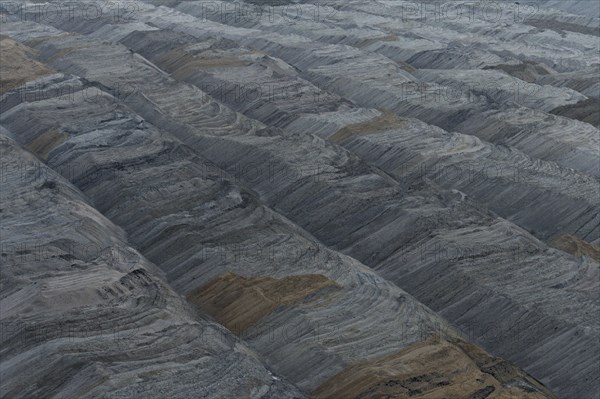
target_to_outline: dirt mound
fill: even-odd
[[[28,47],[24,46],[5,36],[0,36],[0,95],[15,88],[30,80],[32,80],[40,76],[51,74],[54,71],[41,63],[33,59],[35,56],[35,51]]]
[[[338,284],[322,275],[315,274],[291,276],[280,279],[268,277],[246,277],[231,273],[226,273],[216,279],[194,290],[187,295],[187,300],[209,314],[236,334],[240,334],[259,320],[281,305],[288,305],[301,302],[311,295],[325,288],[341,288]]]
[[[556,398],[534,379],[504,360],[492,357],[479,347],[457,339],[450,341],[433,336],[397,353],[379,360],[367,361],[351,366],[324,383],[312,395],[312,399],[349,399],[353,398],[370,399],[388,398],[393,399],[407,398],[420,399],[463,399],[467,398],[514,399]]]

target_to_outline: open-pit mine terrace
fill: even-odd
[[[587,0],[485,1],[403,1],[399,0],[239,1],[128,0],[120,1],[0,1],[0,233],[0,398],[311,399],[598,399],[600,395],[600,57],[600,5]]]

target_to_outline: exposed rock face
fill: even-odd
[[[11,396],[118,397],[292,397],[552,398],[545,385],[566,399],[598,397],[599,335],[599,171],[597,112],[597,19],[586,17],[581,4],[566,6],[547,0],[536,11],[508,2],[499,21],[486,19],[486,4],[474,6],[468,21],[424,17],[410,2],[239,3],[166,0],[133,1],[123,14],[105,13],[98,17],[46,18],[39,6],[28,4],[18,14],[9,9],[0,28],[3,46],[27,69],[12,68],[1,102],[1,123],[10,163],[27,156],[54,179],[27,184],[7,197],[9,244],[41,239],[61,243],[56,271],[40,261],[3,263],[2,300],[10,321],[36,326],[82,318],[123,330],[142,329],[117,352],[99,332],[78,341],[74,348],[45,336],[41,343],[12,344],[2,359],[2,390]],[[68,241],[105,248],[116,245],[129,255],[112,263],[64,247]],[[259,4],[274,14],[237,19],[227,10]],[[40,359],[40,353],[51,353],[23,394],[25,370]],[[303,11],[290,24],[287,5]],[[44,289],[27,287],[27,280],[41,279]],[[78,353],[61,366],[60,353]],[[202,339],[207,328],[218,332],[207,341]],[[34,219],[50,206],[51,218]],[[14,174],[10,188],[22,185]]]

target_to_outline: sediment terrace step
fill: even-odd
[[[3,131],[0,137],[0,154],[2,158],[2,285],[0,289],[2,339],[0,388],[3,396],[14,398],[49,397],[108,398],[139,396],[161,399],[167,391],[173,398],[188,398],[199,394],[214,398],[228,398],[245,393],[263,392],[264,397],[297,399],[305,397],[296,387],[271,373],[248,348],[227,330],[214,322],[196,316],[190,306],[164,282],[162,272],[126,243],[124,232],[90,206],[80,191],[5,136]]]
[[[517,150],[493,145],[471,136],[447,133],[440,129],[415,120],[406,120],[371,109],[359,108],[312,85],[299,77],[294,69],[281,61],[238,46],[230,40],[216,38],[201,42],[188,35],[168,31],[134,32],[121,40],[124,44],[147,57],[177,78],[193,84],[235,109],[272,126],[278,126],[297,133],[316,133],[344,146],[355,154],[407,184],[426,176],[446,188],[460,190],[479,202],[489,206],[500,215],[511,219],[543,240],[564,233],[574,233],[591,241],[597,238],[600,226],[595,218],[598,193],[597,183],[593,178],[550,162],[531,159]],[[560,208],[562,213],[556,220],[541,217]],[[217,66],[221,59],[237,61]],[[348,115],[360,118],[353,124]],[[324,130],[324,125],[336,126],[329,130]],[[172,42],[181,45],[174,48]]]
[[[267,300],[258,298],[267,308],[263,315],[247,325],[233,329],[266,358],[271,366],[309,392],[331,376],[359,359],[379,357],[422,339],[440,329],[456,335],[444,321],[404,292],[355,260],[328,249],[292,223],[260,204],[253,194],[236,185],[233,179],[183,145],[146,122],[105,93],[93,102],[85,101],[82,92],[75,93],[75,99],[59,97],[17,106],[1,120],[24,146],[45,136],[44,129],[55,129],[67,137],[48,154],[47,163],[68,178],[89,197],[100,211],[126,230],[130,240],[139,250],[162,269],[178,293],[189,296],[214,278],[229,271],[259,278],[268,276],[292,278],[297,275],[317,275],[328,279],[336,289],[332,292],[319,290],[311,293],[311,300],[296,304],[295,300],[283,306],[270,307]],[[28,115],[37,115],[38,132],[31,135]]]
[[[47,162],[79,186],[105,214],[125,228],[132,242],[160,266],[177,289],[239,334],[244,335],[275,369],[291,376],[307,390],[314,389],[333,374],[362,359],[375,359],[440,331],[448,337],[456,334],[439,317],[403,292],[354,260],[326,249],[300,229],[258,203],[251,193],[245,192],[216,168],[206,170],[201,158],[177,141],[162,133],[133,113],[107,93],[100,93],[91,102],[83,90],[70,96],[54,97],[16,106],[1,119],[11,128],[10,132],[25,145],[45,139],[49,127],[65,135],[65,140],[54,145],[47,155]],[[202,286],[215,277],[227,280],[231,270],[256,276],[241,279],[259,311],[248,321],[236,319],[237,312],[229,306],[227,296],[211,302],[212,289]],[[25,134],[29,118],[20,119],[31,112],[37,115],[37,132]],[[515,391],[504,383],[498,383],[500,390]],[[486,388],[475,383],[474,392]],[[540,386],[546,397],[553,397]]]
[[[548,114],[541,112],[528,125],[527,132],[512,138],[503,131],[511,128],[495,121],[493,112],[504,112],[510,116],[527,112],[519,103],[534,107],[544,103],[544,93],[563,91],[566,97],[580,96],[580,100],[586,100],[584,96],[567,89],[547,88],[512,78],[512,88],[502,83],[511,77],[497,74],[495,85],[487,79],[474,79],[474,85],[463,87],[449,86],[430,80],[416,72],[409,74],[399,65],[395,68],[383,59],[376,62],[377,68],[368,67],[373,54],[344,46],[331,44],[323,45],[322,41],[330,42],[326,32],[321,39],[315,32],[315,24],[326,31],[329,26],[344,25],[349,18],[356,23],[357,16],[376,18],[378,29],[410,38],[409,43],[425,38],[434,43],[442,42],[442,48],[437,51],[443,59],[460,59],[462,53],[471,51],[473,46],[488,51],[493,46],[492,57],[483,55],[483,62],[476,65],[438,65],[440,69],[456,68],[456,74],[462,73],[458,68],[471,69],[511,62],[532,61],[546,63],[563,71],[584,70],[597,63],[597,56],[589,57],[589,49],[598,48],[597,40],[587,35],[573,34],[564,39],[557,34],[540,33],[514,21],[523,22],[524,16],[513,21],[512,14],[517,11],[508,7],[499,22],[513,23],[515,29],[491,30],[504,40],[493,39],[489,27],[495,26],[494,21],[476,18],[464,26],[472,27],[466,32],[456,32],[457,24],[445,19],[425,19],[422,25],[409,30],[399,28],[407,22],[389,15],[406,15],[406,6],[389,4],[373,6],[355,3],[338,7],[333,2],[334,12],[330,18],[311,20],[310,13],[292,27],[294,34],[288,34],[289,19],[277,17],[273,22],[263,14],[253,18],[227,17],[227,8],[219,8],[219,12],[212,12],[198,2],[183,2],[176,8],[204,20],[208,19],[223,24],[244,27],[249,31],[247,35],[229,34],[217,25],[189,27],[181,26],[177,30],[199,36],[199,28],[205,35],[226,36],[280,58],[300,69],[303,75],[318,86],[353,100],[362,106],[384,108],[404,116],[414,117],[448,130],[470,134],[501,144],[509,144],[534,157],[557,162],[566,167],[574,168],[597,178],[600,174],[597,163],[598,129],[568,118],[553,118],[551,123],[561,125],[562,136],[547,133]],[[513,97],[514,105],[506,111],[484,96],[487,88],[488,95],[504,92],[503,96]],[[430,68],[433,61],[430,57],[419,63],[412,57],[404,56],[399,61],[413,62],[417,67]],[[456,46],[450,38],[461,38],[467,42],[466,46]],[[482,122],[492,134],[479,136]],[[552,62],[543,56],[550,53],[555,57],[561,57]],[[533,37],[525,42],[519,37],[525,34]],[[251,33],[255,30],[272,33],[270,35]],[[587,54],[585,63],[573,65],[582,59]],[[381,41],[387,46],[396,42]],[[544,49],[549,46],[554,49],[550,52]],[[526,139],[532,135],[535,143]],[[488,74],[494,71],[475,71]],[[490,116],[485,111],[493,110]],[[557,107],[546,108],[550,111]]]

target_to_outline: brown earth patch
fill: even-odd
[[[352,137],[363,135],[373,134],[391,128],[402,128],[407,122],[393,113],[389,112],[384,112],[383,114],[368,121],[346,126],[329,137],[330,142],[340,143]]]
[[[249,65],[249,62],[233,57],[199,57],[191,54],[181,47],[170,51],[162,56],[157,61],[157,65],[173,75],[177,80],[183,80],[190,76],[194,71],[198,70],[218,68],[229,67],[239,67]]]
[[[330,288],[336,289],[341,288],[338,284],[322,275],[315,274],[290,276],[280,279],[268,277],[246,277],[231,273],[225,273],[207,284],[197,288],[187,295],[188,301],[212,316],[220,323],[224,325],[236,334],[240,334],[281,305],[289,305],[307,300],[309,296],[323,289]]]
[[[366,39],[360,42],[361,43],[357,46],[361,48],[362,48],[370,45],[374,43],[384,41],[384,42],[397,41],[399,40],[399,36],[391,34],[385,36]]]
[[[74,48],[64,48],[52,54],[47,60],[48,62],[52,62],[68,55],[75,52],[78,49]]]
[[[45,65],[35,60],[36,51],[13,40],[6,36],[0,35],[0,95],[38,77],[54,73],[54,71]]]
[[[574,255],[577,256],[587,256],[600,262],[600,249],[591,244],[571,235],[562,235],[564,236],[559,236],[552,239],[549,244],[553,247]]]
[[[32,141],[25,146],[26,149],[35,154],[44,161],[50,152],[55,148],[64,142],[67,136],[66,135],[55,130],[51,129],[42,134],[38,136]]]
[[[412,345],[399,352],[378,360],[366,361],[351,366],[329,379],[312,393],[311,399],[398,399],[402,398],[425,399],[526,399],[555,398],[542,384],[511,364],[501,359],[492,357],[479,347],[457,339],[443,339],[437,336],[433,336],[426,340]]]
[[[398,60],[395,61],[401,69],[407,72],[412,74],[413,72],[417,71],[417,68],[416,68],[409,64],[409,63]]]

